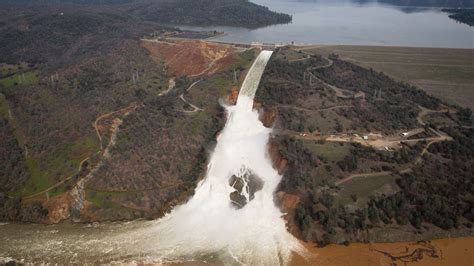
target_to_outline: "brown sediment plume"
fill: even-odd
[[[326,265],[330,266],[341,265],[415,265],[420,266],[453,265],[473,265],[474,261],[474,237],[464,237],[460,238],[448,238],[429,241],[411,242],[383,243],[372,243],[368,244],[360,243],[349,244],[348,246],[342,245],[329,245],[320,249],[313,243],[302,243],[313,256],[306,259],[298,255],[293,256],[290,265]]]

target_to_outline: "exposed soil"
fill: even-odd
[[[57,223],[70,217],[70,207],[73,201],[72,195],[68,192],[55,197],[48,201],[43,204],[44,207],[48,209],[48,214],[46,224],[52,224]]]
[[[227,104],[231,105],[235,105],[236,104],[239,93],[239,91],[238,87],[233,87],[231,93],[226,99]]]
[[[277,170],[279,174],[282,174],[288,164],[288,160],[284,158],[283,157],[280,152],[278,143],[276,141],[270,140],[268,144],[268,150],[269,156],[273,163],[273,168]]]
[[[153,60],[158,63],[164,63],[170,76],[180,76],[184,75],[192,77],[206,74],[210,75],[218,72],[234,62],[232,55],[234,48],[229,45],[206,42],[201,40],[169,40],[165,41],[142,39],[142,46],[149,51]]]

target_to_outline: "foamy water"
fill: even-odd
[[[274,205],[274,193],[281,177],[273,167],[266,148],[271,130],[264,127],[258,117],[258,112],[252,109],[254,95],[266,64],[271,56],[272,51],[262,51],[252,66],[244,82],[236,106],[227,106],[228,120],[218,139],[215,149],[211,156],[206,176],[197,186],[194,196],[186,203],[177,207],[160,220],[145,222],[133,222],[128,224],[98,225],[87,233],[83,230],[76,230],[68,235],[60,230],[53,231],[41,238],[33,229],[30,236],[22,239],[0,237],[3,241],[11,241],[25,252],[0,252],[0,256],[23,254],[23,258],[30,259],[43,255],[62,260],[69,256],[70,261],[85,261],[84,256],[93,261],[131,261],[170,262],[196,260],[211,260],[216,259],[227,264],[272,265],[284,264],[288,262],[293,252],[304,252],[299,242],[288,232],[281,211]],[[242,177],[243,183],[242,195],[247,203],[239,209],[233,204],[229,195],[236,190],[228,183],[232,176]],[[260,180],[263,186],[251,196],[247,178],[250,174]]]

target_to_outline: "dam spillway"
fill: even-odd
[[[109,223],[90,225],[57,225],[53,226],[33,225],[2,225],[3,229],[18,229],[11,235],[0,234],[0,240],[5,244],[0,245],[0,256],[21,260],[37,262],[75,263],[92,262],[141,262],[164,263],[215,260],[226,264],[259,265],[282,265],[288,262],[293,252],[300,252],[302,248],[297,240],[287,230],[281,211],[274,205],[274,191],[282,178],[272,166],[267,147],[271,129],[264,127],[258,116],[258,112],[252,108],[254,96],[266,65],[272,55],[272,51],[262,51],[255,60],[244,81],[235,106],[226,106],[227,114],[227,123],[218,138],[216,146],[210,158],[205,178],[199,183],[192,198],[186,203],[175,208],[162,218],[154,221],[137,221],[126,223]]]
[[[246,97],[253,101],[257,89],[266,66],[273,52],[265,50],[261,51],[257,58],[256,58],[244,80],[243,84],[242,84],[238,99],[237,100],[237,105],[242,104],[247,101]]]

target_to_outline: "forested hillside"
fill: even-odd
[[[474,7],[474,2],[471,0],[374,0],[381,3],[382,3],[400,6],[404,6],[425,7]],[[363,1],[368,2],[372,0],[370,0],[366,1],[362,0]]]
[[[443,12],[446,12],[450,14],[449,17],[461,23],[462,23],[466,24],[470,26],[474,26],[474,9],[443,9]]]
[[[278,189],[282,207],[288,213],[289,227],[294,234],[305,240],[317,242],[322,245],[330,243],[347,243],[357,241],[409,241],[452,235],[472,235],[473,213],[472,178],[474,173],[472,167],[474,149],[471,110],[454,106],[449,106],[415,87],[395,80],[381,73],[339,59],[337,55],[332,54],[327,58],[301,50],[286,47],[277,51],[268,64],[256,95],[256,100],[262,102],[266,112],[275,112],[276,117],[273,143],[282,157],[275,163],[281,166],[283,178]]]
[[[90,5],[97,5],[118,4],[129,3],[141,1],[142,0],[0,0],[0,4],[21,4],[19,5],[26,4],[41,4],[39,5],[48,4],[69,4]]]
[[[246,27],[252,28],[281,23],[289,23],[292,19],[290,15],[270,11],[267,7],[262,6],[252,3],[247,0],[42,0],[38,1],[34,0],[22,0],[18,1],[4,0],[0,0],[0,4],[16,6],[31,5],[57,7],[64,7],[68,5],[74,5],[85,6],[94,5],[96,9],[103,8],[109,12],[112,10],[118,12],[122,15],[126,14],[132,16],[139,20],[145,20],[162,23],[171,24],[208,25],[224,25]]]
[[[186,90],[194,80],[179,73],[169,71],[160,54],[152,55],[143,45],[143,37],[166,32],[181,33],[178,29],[169,28],[113,7],[58,5],[3,5],[0,11],[0,165],[6,166],[0,170],[0,220],[51,223],[70,218],[76,221],[115,220],[160,216],[172,206],[188,198],[198,179],[203,175],[208,149],[212,147],[216,131],[222,127],[223,112],[217,100],[229,93],[232,87],[231,74],[234,69],[244,70],[253,60],[253,50],[243,54],[231,52],[230,48],[207,47],[195,42],[195,64],[204,64],[197,69],[207,69],[207,53],[214,53],[226,59],[216,63],[211,73],[201,80],[207,90],[197,89],[190,94]],[[192,112],[185,100],[194,96],[199,100],[200,112]],[[131,7],[119,5],[126,11]]]

